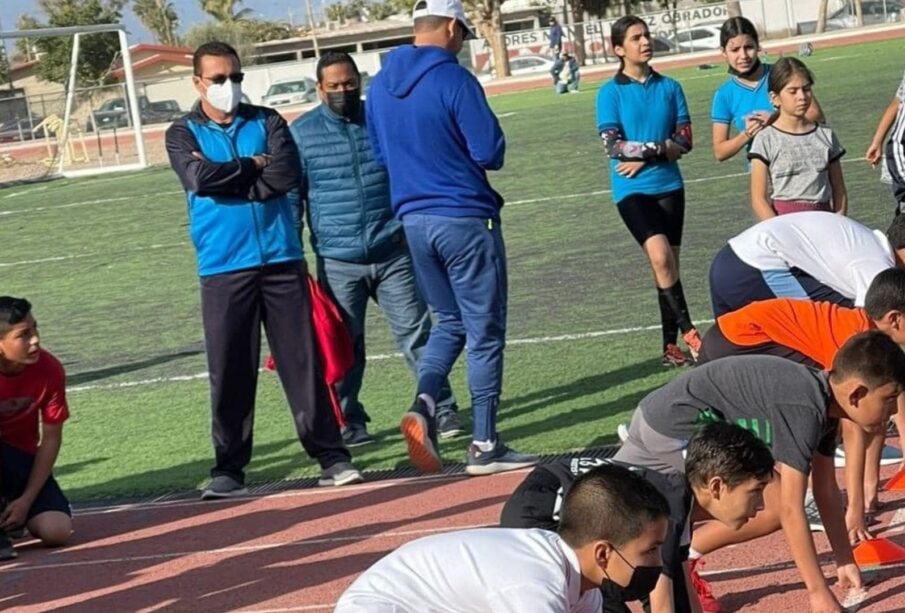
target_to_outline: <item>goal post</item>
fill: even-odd
[[[72,47],[68,79],[63,90],[65,97],[62,107],[52,105],[52,112],[44,116],[40,125],[34,125],[30,97],[26,91],[28,130],[18,129],[18,140],[15,133],[3,139],[0,150],[0,183],[58,175],[66,177],[86,176],[141,169],[148,165],[142,126],[142,117],[125,26],[121,24],[97,24],[92,25],[9,31],[0,31],[0,41],[23,38],[72,37]],[[122,109],[113,125],[113,132],[102,135],[91,108],[92,100],[80,105],[89,108],[80,112],[86,127],[83,131],[76,114],[78,87],[77,79],[81,37],[112,32],[117,32],[123,74],[125,81],[125,101],[127,108]],[[103,160],[105,143],[108,150],[114,148],[116,152],[116,163],[108,164]],[[93,126],[96,132],[93,139],[87,138],[85,133]],[[120,156],[121,144],[127,155]],[[11,119],[0,115],[0,121]],[[123,128],[117,135],[117,127]]]

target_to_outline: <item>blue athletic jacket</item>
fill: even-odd
[[[306,210],[312,247],[319,256],[349,262],[368,264],[386,261],[403,250],[402,225],[395,217],[390,202],[389,183],[386,169],[375,160],[368,138],[364,108],[356,121],[344,120],[322,104],[292,122],[290,131],[298,149],[302,167],[301,199],[307,202]]]
[[[209,120],[197,102],[189,113],[175,122],[166,132],[166,146],[171,165],[186,189],[190,234],[197,253],[198,273],[202,277],[301,259],[303,254],[295,222],[297,214],[286,193],[298,187],[300,176],[298,154],[285,121],[276,111],[263,107],[241,104],[231,125],[223,126]],[[260,154],[272,155],[270,164],[262,170],[257,168],[251,157]]]

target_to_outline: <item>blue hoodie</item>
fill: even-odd
[[[376,159],[388,168],[393,209],[400,218],[412,212],[452,217],[483,217],[498,220],[503,199],[489,184],[485,171],[500,169],[503,164],[505,140],[497,119],[489,107],[483,90],[475,77],[458,63],[455,55],[439,47],[405,45],[391,52],[380,71],[371,83],[367,97],[368,131]]]

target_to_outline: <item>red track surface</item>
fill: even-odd
[[[378,558],[405,542],[433,532],[496,523],[502,503],[525,475],[521,472],[482,478],[444,477],[382,482],[332,490],[304,490],[227,502],[181,502],[104,509],[76,515],[77,532],[71,547],[53,551],[30,545],[20,545],[20,559],[0,567],[0,608],[21,611],[123,611],[328,610],[354,578]],[[707,577],[729,610],[762,611],[806,611],[806,595],[781,533],[716,553],[707,559]],[[905,611],[905,576],[901,565],[870,573],[874,581],[860,604],[860,611]],[[905,546],[905,492],[883,493],[886,510],[880,517],[884,534]],[[830,557],[824,555],[826,576],[833,576]],[[820,552],[827,552],[826,539],[817,535]],[[840,599],[858,600],[837,588]]]

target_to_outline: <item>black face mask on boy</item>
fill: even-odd
[[[627,602],[641,600],[649,596],[655,587],[662,572],[662,566],[634,566],[626,560],[618,550],[614,549],[617,554],[633,571],[630,581],[626,586],[621,586],[607,577],[606,582],[611,584],[617,588],[622,597],[623,602]]]
[[[358,117],[361,107],[360,88],[333,92],[326,92],[327,104],[331,111],[343,118],[351,120]]]

